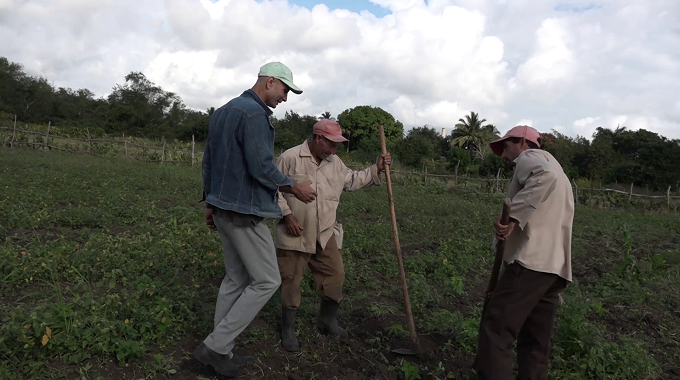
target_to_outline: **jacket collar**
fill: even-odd
[[[272,115],[273,112],[270,107],[267,106],[257,94],[252,89],[248,89],[241,94],[242,97],[250,97],[254,99],[263,109],[268,117]]]

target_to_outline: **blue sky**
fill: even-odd
[[[381,17],[390,13],[388,9],[381,7],[366,0],[326,0],[322,1],[306,0],[288,0],[289,3],[305,7],[311,9],[316,5],[322,3],[332,10],[333,9],[346,9],[358,13],[363,10],[367,10],[377,16]]]

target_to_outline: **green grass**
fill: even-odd
[[[199,167],[162,165],[22,149],[0,148],[0,378],[164,378],[214,378],[191,359],[191,350],[211,329],[215,297],[223,272],[219,238],[204,226]],[[416,184],[395,184],[395,203],[413,311],[426,355],[405,360],[391,354],[389,349],[409,342],[396,263],[392,247],[390,222],[384,185],[343,195],[338,215],[346,233],[343,252],[346,272],[345,296],[340,313],[341,323],[347,326],[353,339],[346,346],[318,334],[314,327],[317,303],[313,282],[308,274],[302,284],[303,302],[296,325],[303,351],[293,355],[280,350],[277,329],[280,302],[276,294],[238,341],[237,350],[258,356],[257,366],[247,370],[242,378],[365,378],[410,378],[437,379],[469,377],[483,295],[491,267],[491,220],[498,211],[503,195],[485,195],[474,189],[451,188],[433,179],[426,188]],[[575,282],[562,294],[566,303],[559,310],[551,367],[552,379],[639,379],[678,376],[680,358],[680,216],[676,213],[655,213],[625,209],[601,210],[578,206],[575,220],[573,254]]]

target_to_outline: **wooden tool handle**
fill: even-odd
[[[385,164],[385,171],[390,212],[391,218],[392,232],[399,269],[401,283],[407,320],[411,341],[418,351],[421,351],[416,332],[409,299],[406,279],[399,239],[397,225],[390,174],[389,165]],[[380,124],[379,129],[381,148],[383,154],[387,154],[386,142],[384,132],[384,128]]]
[[[487,291],[488,295],[494,291],[498,281],[498,277],[500,272],[500,268],[502,263],[504,254],[505,240],[498,240],[496,247],[496,251],[492,274]],[[502,209],[500,221],[501,224],[506,225],[509,223],[509,217],[511,204],[511,200],[505,197]]]

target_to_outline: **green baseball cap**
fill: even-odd
[[[293,82],[293,76],[291,70],[286,66],[280,62],[271,62],[262,66],[259,71],[258,77],[272,77],[276,78],[280,80],[288,86],[293,92],[300,95],[303,91],[296,86]]]

